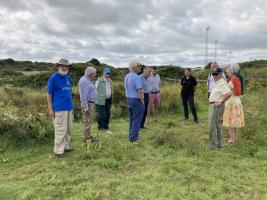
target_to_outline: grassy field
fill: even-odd
[[[140,133],[140,142],[136,145],[132,145],[127,141],[128,133],[128,119],[114,119],[110,122],[113,133],[96,132],[96,125],[93,126],[93,133],[98,135],[99,143],[86,146],[82,144],[82,124],[78,122],[75,123],[73,130],[72,146],[76,151],[68,154],[65,158],[57,159],[53,157],[53,143],[37,142],[33,140],[29,140],[21,144],[8,147],[0,150],[0,199],[92,199],[96,200],[108,199],[121,200],[149,199],[153,200],[158,199],[250,199],[267,199],[267,177],[266,118],[266,89],[250,93],[242,98],[246,116],[246,127],[241,132],[239,140],[235,145],[225,146],[221,151],[212,151],[208,149],[207,105],[203,104],[199,113],[200,123],[196,124],[191,121],[184,121],[181,111],[175,114],[161,114],[159,124],[150,123],[149,127]],[[226,130],[224,130],[224,142],[226,139]]]

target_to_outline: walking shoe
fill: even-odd
[[[73,152],[75,150],[72,148],[68,148],[70,149],[65,149],[64,152]]]
[[[90,136],[91,143],[92,142],[94,143],[98,141],[96,137]]]
[[[103,129],[105,133],[109,133],[108,134],[112,133],[111,129],[107,128]]]
[[[96,138],[96,137],[91,136],[88,138],[83,140],[84,143],[90,143],[90,142],[94,143],[98,141]]]
[[[230,139],[226,142],[228,142],[228,144],[233,144],[234,142],[234,141]]]
[[[64,153],[60,154],[55,154],[53,155],[57,158],[63,158],[64,157]]]
[[[217,148],[223,148],[223,145],[221,144],[217,144]]]
[[[132,141],[131,144],[136,145],[138,144],[137,141]]]
[[[217,148],[217,147],[213,145],[209,145],[209,149],[212,150],[216,150]]]

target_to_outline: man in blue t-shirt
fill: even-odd
[[[51,75],[48,81],[48,95],[47,93],[48,109],[49,115],[52,117],[55,130],[54,153],[56,157],[64,157],[64,153],[74,151],[70,146],[71,133],[73,118],[73,110],[72,89],[71,78],[67,74],[71,65],[67,59],[60,59],[58,63],[57,62],[58,71]]]
[[[144,104],[144,97],[142,89],[143,89],[141,78],[137,75],[141,70],[139,69],[141,69],[140,65],[138,61],[133,61],[129,64],[129,68],[130,72],[126,75],[124,85],[125,83],[125,90],[127,99],[129,115],[130,120],[129,129],[129,141],[133,143],[133,144],[137,144],[137,141],[140,128],[140,123],[141,123],[145,107]]]

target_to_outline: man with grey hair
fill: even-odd
[[[149,85],[148,78],[151,74],[152,69],[149,67],[145,67],[142,74],[140,76],[142,83],[143,88],[144,100],[145,108],[142,120],[140,126],[141,130],[142,129],[146,128],[144,126],[147,115],[148,106],[149,102]]]
[[[141,67],[139,62],[135,60],[129,64],[129,68],[130,72],[126,75],[124,83],[125,85],[125,92],[126,94],[128,107],[130,123],[129,121],[129,141],[134,144],[137,144],[138,136],[140,128],[140,124],[143,116],[144,110],[144,97],[142,89],[143,88],[141,78],[136,74],[141,71]]]
[[[71,65],[67,59],[60,59],[58,63],[57,62],[58,71],[51,75],[48,81],[48,92],[47,96],[48,108],[49,115],[53,118],[53,122],[55,130],[54,149],[54,155],[57,157],[64,157],[64,153],[74,151],[70,146],[71,133],[73,117],[73,109],[72,90],[71,79],[69,75],[67,75]]]
[[[87,142],[91,140],[94,140],[91,134],[91,129],[94,113],[95,103],[97,99],[97,91],[94,83],[92,82],[95,80],[96,74],[96,69],[92,67],[87,67],[85,71],[85,75],[79,80],[78,84],[80,96],[81,108],[83,113],[84,121],[84,141]]]
[[[219,66],[217,62],[213,62],[211,63],[210,72],[207,79],[208,91],[208,97],[209,97],[212,90],[214,86],[215,81],[212,75],[212,72],[217,68],[219,68]],[[222,72],[222,77],[225,81],[226,79],[225,74]]]

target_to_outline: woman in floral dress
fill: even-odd
[[[233,94],[226,102],[225,104],[225,108],[223,118],[223,126],[224,126],[228,127],[229,137],[228,143],[233,143],[236,141],[237,137],[238,129],[244,127],[244,115],[243,108],[241,103],[240,96],[242,95],[241,84],[240,79],[235,75],[235,71],[238,71],[240,65],[236,64],[232,64],[234,65],[231,65],[226,68],[226,72],[229,78],[228,85],[231,89]]]

